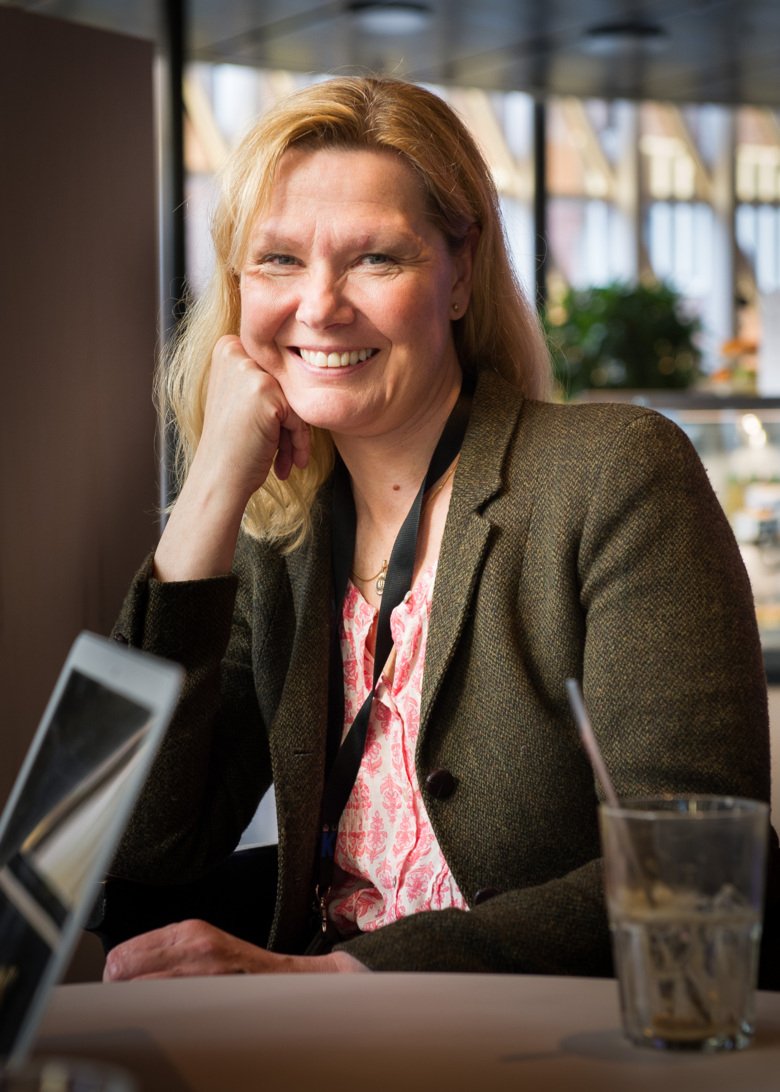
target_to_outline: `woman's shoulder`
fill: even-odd
[[[623,439],[639,442],[645,437],[667,440],[676,439],[686,444],[687,438],[682,429],[669,417],[654,408],[630,403],[603,401],[569,403],[539,402],[528,400],[523,403],[521,422],[528,432],[535,429],[542,430],[549,444],[556,438],[599,446],[607,445]]]
[[[544,479],[561,488],[567,481],[572,488],[589,491],[597,486],[622,492],[647,487],[653,482],[665,481],[669,490],[676,488],[675,483],[686,491],[691,487],[709,495],[710,483],[700,457],[689,437],[675,421],[653,408],[625,403],[595,402],[578,404],[526,404],[517,435],[515,453],[521,459],[537,465]]]
[[[522,450],[527,459],[537,454],[546,460],[558,457],[575,460],[586,455],[594,457],[625,445],[637,451],[645,450],[649,453],[675,452],[685,460],[698,458],[686,434],[671,418],[648,406],[614,401],[558,402],[527,399],[503,377],[493,374],[480,379],[475,407],[478,411],[478,431],[499,436],[503,427],[511,433],[516,451]]]

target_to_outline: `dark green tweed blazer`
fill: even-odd
[[[344,948],[374,969],[610,974],[611,958],[600,872],[596,788],[567,706],[563,679],[578,676],[617,792],[622,796],[676,792],[730,793],[768,800],[770,773],[765,679],[750,588],[733,536],[691,443],[669,420],[643,408],[613,405],[562,406],[524,401],[496,375],[482,376],[455,479],[434,591],[423,685],[417,766],[423,797],[440,845],[471,910],[427,911],[347,942]],[[131,878],[164,883],[194,878],[232,850],[269,782],[275,782],[280,844],[280,879],[271,946],[299,951],[309,925],[324,760],[330,579],[328,498],[323,495],[311,540],[288,558],[243,536],[231,578],[166,585],[152,580],[146,565],[132,587],[117,627],[132,643],[182,662],[189,671],[184,697],[113,870]],[[442,768],[452,775],[451,795],[435,799],[425,781]]]

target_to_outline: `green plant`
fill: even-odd
[[[567,291],[560,304],[549,309],[544,319],[553,360],[555,377],[565,397],[572,397],[584,389],[687,388],[700,377],[701,352],[696,341],[701,328],[700,320],[685,313],[682,298],[674,288],[664,282],[633,284],[614,282],[605,286]]]

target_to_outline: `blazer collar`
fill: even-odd
[[[486,512],[487,503],[502,489],[506,457],[519,423],[523,399],[513,387],[495,373],[487,372],[479,376],[473,402],[471,415],[454,481],[437,570],[426,651],[420,714],[420,743],[434,702],[463,632],[492,534],[492,523]]]
[[[458,512],[481,510],[502,487],[504,462],[510,444],[516,432],[524,400],[517,390],[497,373],[485,371],[478,375],[470,419],[463,445],[453,490],[453,498]]]

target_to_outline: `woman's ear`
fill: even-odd
[[[466,312],[470,298],[474,261],[481,230],[475,223],[469,229],[463,241],[454,256],[454,264],[455,274],[452,291],[452,304],[453,318],[459,318]]]

